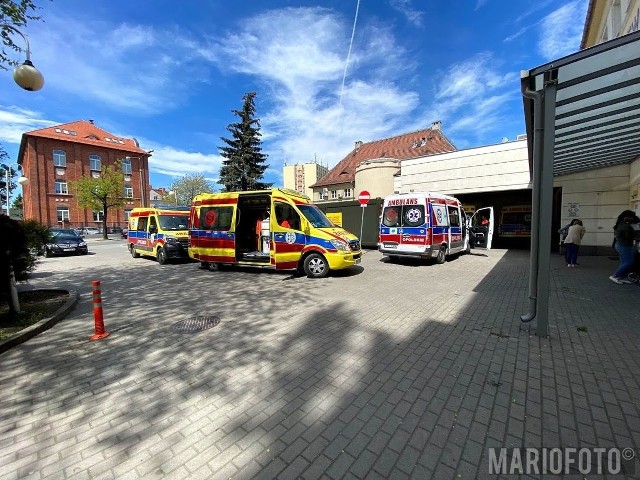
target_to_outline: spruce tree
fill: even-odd
[[[231,133],[232,139],[221,137],[221,140],[227,145],[218,147],[221,155],[225,159],[221,168],[218,183],[224,186],[225,191],[235,191],[258,190],[270,188],[272,184],[263,182],[263,175],[268,166],[265,162],[268,156],[262,153],[261,143],[260,120],[254,117],[255,113],[254,101],[256,92],[249,92],[244,95],[242,110],[233,110],[231,111],[241,119],[236,123],[232,123],[225,128]]]

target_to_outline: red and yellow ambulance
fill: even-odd
[[[189,221],[189,256],[198,261],[206,268],[228,264],[258,267],[280,270],[301,270],[310,278],[322,278],[331,270],[345,269],[360,263],[362,254],[359,240],[356,236],[335,225],[305,196],[289,189],[270,189],[272,190],[205,194],[196,195],[192,203]]]
[[[134,208],[129,215],[128,248],[133,258],[144,256],[156,258],[159,264],[163,265],[170,259],[188,258],[188,229],[189,207],[175,206],[166,206],[162,207]]]

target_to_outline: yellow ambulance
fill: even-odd
[[[134,208],[131,212],[129,218],[129,227],[127,237],[129,251],[134,259],[143,256],[155,257],[160,265],[164,265],[169,259],[177,259],[188,258],[188,224],[190,207],[184,206],[156,206],[158,207]]]
[[[357,237],[334,224],[305,196],[289,189],[272,189],[261,191],[235,192],[212,194],[201,194],[195,197],[192,203],[189,221],[189,256],[206,268],[228,264],[260,267],[278,270],[296,270],[304,272],[309,278],[323,278],[331,270],[345,269],[360,263],[362,253],[360,243]]]

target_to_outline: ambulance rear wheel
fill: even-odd
[[[308,278],[323,278],[328,274],[329,270],[329,266],[327,260],[321,255],[317,253],[312,253],[304,259],[304,271]]]
[[[167,263],[167,255],[165,250],[163,247],[159,247],[157,253],[157,258],[158,264],[163,265]]]
[[[130,246],[130,252],[132,257],[135,258],[139,258],[140,256],[140,254],[136,252],[135,248],[134,247],[132,243]]]
[[[436,263],[440,264],[444,264],[446,260],[446,251],[445,247],[441,247],[441,248],[438,252],[436,259]]]

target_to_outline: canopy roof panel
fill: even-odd
[[[595,46],[525,72],[522,78],[523,86],[536,91],[543,90],[545,80],[556,81],[554,154],[553,167],[554,175],[558,175],[630,162],[640,156],[640,31]],[[525,119],[529,149],[529,156],[532,160],[534,112],[532,99],[524,98]]]

